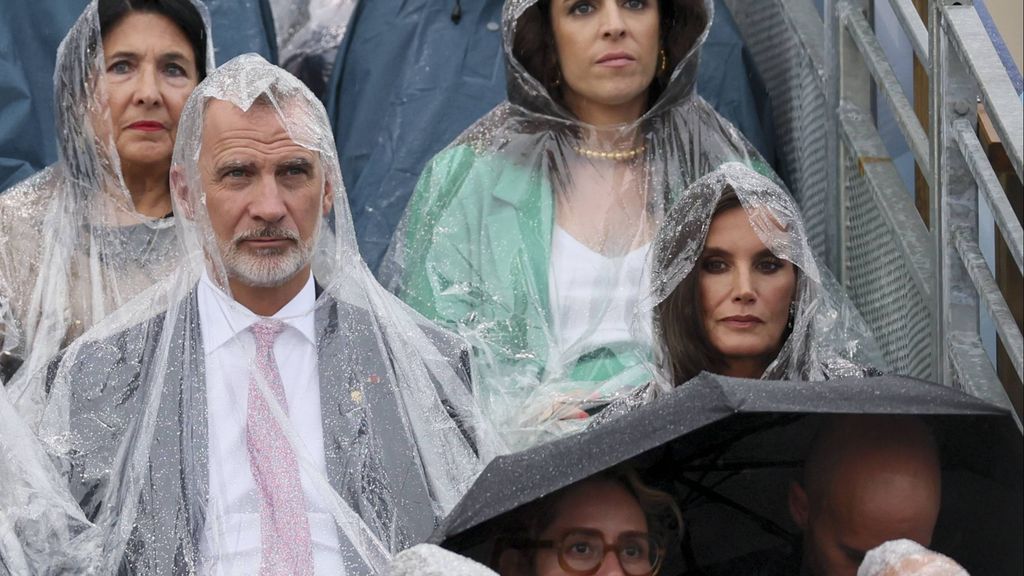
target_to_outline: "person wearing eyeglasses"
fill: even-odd
[[[682,523],[680,511],[670,495],[644,485],[635,472],[628,468],[619,468],[593,476],[557,491],[522,508],[505,526],[496,542],[493,566],[502,576],[655,576],[663,566],[667,547],[679,534]]]

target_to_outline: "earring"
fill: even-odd
[[[792,331],[794,324],[796,313],[796,301],[792,301],[789,307],[789,311],[786,329],[789,331]]]
[[[658,75],[664,75],[667,69],[668,62],[667,61],[667,56],[665,51],[662,47],[659,54],[659,70]]]

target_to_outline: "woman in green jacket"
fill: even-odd
[[[712,0],[508,0],[504,9],[503,30],[509,97],[427,164],[381,273],[392,289],[417,311],[462,335],[473,348],[472,366],[477,398],[513,447],[525,447],[582,428],[589,416],[651,378],[648,361],[652,350],[650,314],[637,314],[639,298],[648,291],[648,248],[662,216],[692,181],[730,159],[763,166],[755,151],[736,130],[695,93],[700,49],[712,21]]]

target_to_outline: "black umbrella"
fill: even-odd
[[[447,548],[488,561],[490,535],[504,515],[543,496],[628,460],[643,470],[646,480],[674,487],[688,526],[688,545],[701,566],[798,539],[787,513],[785,493],[789,480],[795,477],[817,425],[828,414],[909,414],[923,416],[936,432],[943,461],[943,508],[933,544],[977,574],[1020,574],[1022,569],[1022,481],[1024,470],[1021,434],[1007,411],[953,389],[909,378],[888,376],[816,382],[776,382],[741,380],[703,374],[647,405],[587,432],[493,460],[431,539]]]

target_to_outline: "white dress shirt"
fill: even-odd
[[[236,302],[216,286],[205,273],[198,286],[198,308],[205,355],[209,449],[209,494],[200,549],[200,573],[219,576],[258,574],[260,564],[260,512],[257,488],[251,471],[246,441],[247,404],[250,370],[254,369],[255,339],[248,327],[263,319]],[[338,574],[343,570],[336,526],[325,502],[315,491],[308,470],[313,469],[326,476],[314,314],[315,296],[314,282],[311,276],[300,292],[273,317],[287,325],[275,341],[273,350],[286,396],[290,426],[302,444],[296,452],[309,515],[316,574]]]

